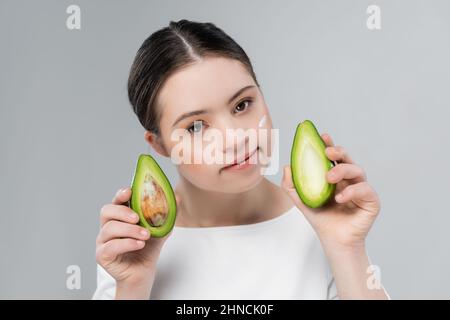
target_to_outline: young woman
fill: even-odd
[[[380,210],[379,198],[367,181],[363,169],[354,163],[342,147],[334,145],[330,135],[322,134],[328,158],[339,163],[327,173],[328,182],[337,184],[336,197],[321,209],[310,209],[301,202],[293,186],[290,167],[285,165],[282,187],[273,184],[261,174],[262,163],[248,160],[271,154],[269,148],[261,144],[249,151],[246,138],[222,149],[224,154],[234,153],[233,161],[224,164],[176,164],[180,179],[175,188],[178,212],[174,229],[165,238],[152,238],[148,231],[138,225],[138,217],[126,204],[132,194],[130,188],[119,189],[111,203],[103,206],[100,217],[101,228],[97,238],[98,285],[94,299],[361,299],[385,299],[389,297],[381,286],[368,285],[370,275],[367,271],[370,265],[365,246],[366,236]],[[145,139],[159,154],[169,157],[176,143],[170,136],[175,129],[182,129],[192,135],[199,131],[218,130],[226,137],[226,129],[272,129],[272,122],[249,58],[236,42],[213,24],[180,20],[152,34],[139,49],[131,69],[128,85],[129,98],[134,111],[145,130]],[[234,161],[239,156],[246,161]]]

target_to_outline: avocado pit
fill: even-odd
[[[141,207],[142,213],[147,222],[153,226],[157,227],[163,225],[167,218],[168,214],[168,206],[166,198],[163,190],[155,181],[151,175],[148,172],[145,176],[143,184],[143,188],[141,196]]]

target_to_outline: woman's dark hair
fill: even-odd
[[[156,103],[157,95],[167,78],[176,70],[201,58],[209,56],[220,56],[235,59],[241,62],[251,75],[255,82],[259,86],[249,58],[244,51],[234,40],[218,27],[211,23],[204,23],[189,21],[184,19],[177,22],[171,21],[168,27],[163,28],[150,35],[143,43],[137,53],[131,68],[128,81],[128,94],[129,100],[140,122],[146,130],[159,134],[159,114],[156,109]]]

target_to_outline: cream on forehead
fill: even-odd
[[[258,126],[259,128],[264,126],[266,121],[266,115],[263,115],[263,116],[259,122]]]

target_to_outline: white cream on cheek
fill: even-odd
[[[266,115],[262,115],[264,116],[260,119],[258,126],[258,128],[261,128],[265,125],[266,121]]]

